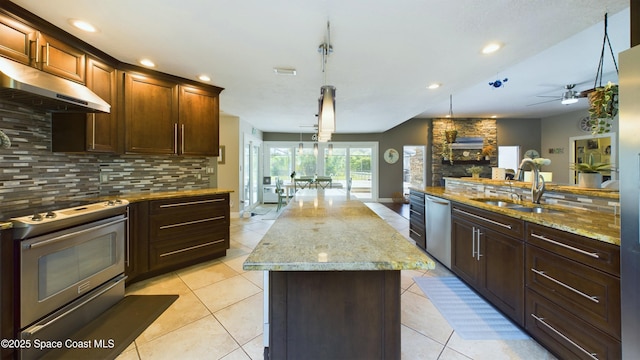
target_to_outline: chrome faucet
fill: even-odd
[[[521,163],[518,170],[518,181],[524,181],[524,166],[527,164],[533,173],[532,186],[531,192],[532,196],[532,203],[539,204],[545,189],[545,182],[543,176],[539,174],[539,171],[535,163],[532,159],[528,158],[524,158]]]

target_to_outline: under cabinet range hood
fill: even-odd
[[[110,113],[110,105],[86,87],[78,83],[52,75],[34,68],[0,57],[0,99],[16,102],[38,109],[53,112],[77,112],[88,113],[97,112]]]

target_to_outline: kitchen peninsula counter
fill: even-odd
[[[543,206],[558,210],[557,212],[536,214],[538,213],[523,212],[487,204],[476,199],[496,198],[501,200],[509,197],[482,190],[476,193],[463,192],[442,187],[428,187],[424,188],[411,188],[423,193],[498,213],[548,227],[584,236],[593,239],[620,246],[620,215],[613,212],[589,210],[582,209],[578,202],[574,206],[560,205],[546,202],[557,200],[545,194],[542,199]],[[574,194],[579,195],[589,195],[596,194],[600,197],[604,197],[617,204],[618,200],[618,193],[606,191],[601,192],[574,187],[562,186]],[[478,180],[465,179],[464,181],[475,182],[479,184],[494,184],[499,182],[484,179]],[[533,205],[530,200],[523,200],[522,204],[526,206]],[[530,183],[523,183],[516,186],[527,186],[530,190]],[[591,204],[588,200],[584,200],[586,205]]]
[[[245,261],[243,268],[247,270],[268,270],[265,282],[265,313],[267,317],[264,334],[266,353],[269,359],[318,359],[341,358],[400,359],[400,269],[431,269],[436,266],[433,261],[360,201],[341,190],[300,190]]]

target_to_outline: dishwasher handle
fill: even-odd
[[[433,197],[426,195],[425,198],[425,200],[429,201],[436,204],[443,205],[450,205],[450,201],[441,199],[439,198]]]

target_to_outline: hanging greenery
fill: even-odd
[[[602,79],[605,50],[607,43],[611,54],[616,71],[618,74],[618,68],[612,47],[608,35],[607,30],[608,22],[606,12],[604,18],[604,37],[602,47],[601,54],[594,84],[594,90],[588,95],[590,120],[590,124],[593,135],[607,133],[611,131],[612,123],[618,112],[618,85],[608,82],[606,86],[602,86]]]
[[[606,86],[597,88],[588,95],[589,105],[590,123],[593,134],[601,134],[610,132],[613,120],[618,112],[618,85],[609,82]]]

